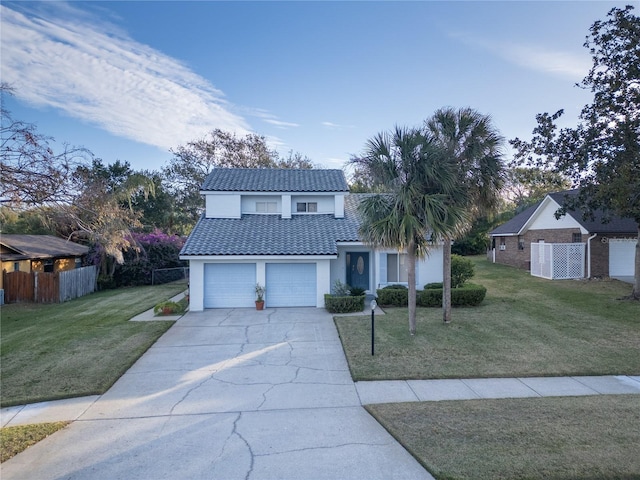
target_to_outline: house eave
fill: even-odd
[[[268,260],[307,260],[330,260],[339,258],[337,254],[300,255],[242,255],[180,255],[180,260],[221,261],[228,262]]]

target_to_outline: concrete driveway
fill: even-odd
[[[194,311],[182,318],[106,393],[69,427],[44,440],[2,465],[2,479],[215,479],[219,480],[288,479],[433,479],[364,409],[353,382],[330,314],[320,309],[270,309],[260,312],[249,309]]]

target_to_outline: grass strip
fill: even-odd
[[[104,393],[173,323],[158,317],[158,321],[130,322],[129,319],[184,290],[185,286],[178,283],[102,291],[60,304],[10,304],[1,307],[1,319],[2,337],[0,341],[2,374],[0,381],[2,394],[0,406],[7,406]]]
[[[71,422],[59,422],[22,425],[9,427],[0,428],[0,463],[4,462],[50,435],[63,428]]]
[[[408,314],[405,308],[386,308],[386,315],[375,317],[375,356],[371,356],[370,316],[339,317],[335,320],[354,380],[502,377],[631,374],[640,374],[640,302],[617,300],[631,292],[631,286],[618,281],[551,281],[533,277],[524,271],[475,258],[476,274],[473,281],[487,287],[487,297],[479,307],[453,309],[453,323],[443,325],[441,308],[418,308],[417,333],[413,338],[408,332]]]
[[[453,401],[372,405],[367,407],[368,411],[439,480],[480,480],[525,479],[565,480],[578,478],[589,479],[623,479],[640,478],[640,456],[637,449],[640,444],[640,395],[616,395],[606,396]]]

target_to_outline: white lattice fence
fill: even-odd
[[[531,275],[549,279],[566,279],[583,278],[585,273],[585,244],[581,243],[531,243]]]

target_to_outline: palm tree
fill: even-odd
[[[468,213],[468,219],[471,220],[495,208],[499,200],[499,195],[504,179],[503,175],[502,150],[504,140],[494,126],[490,117],[469,108],[454,109],[449,107],[436,111],[432,117],[426,121],[426,130],[435,142],[447,151],[456,171],[458,187],[461,191],[456,200],[463,199],[464,207]],[[451,320],[451,241],[452,237],[444,237],[443,256],[443,321],[448,324]]]
[[[464,202],[454,203],[450,201],[456,192],[456,172],[446,155],[446,151],[434,142],[419,129],[396,128],[392,132],[379,134],[368,141],[363,156],[351,160],[358,174],[363,176],[379,193],[364,198],[360,203],[359,209],[362,219],[360,234],[364,242],[375,247],[392,248],[407,252],[409,308],[409,331],[412,336],[416,331],[416,286],[415,263],[417,258],[423,258],[432,246],[431,238],[437,238],[452,233],[451,228],[464,220],[464,210],[459,206]]]

